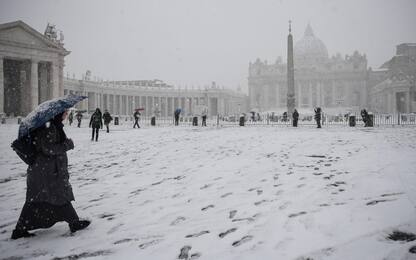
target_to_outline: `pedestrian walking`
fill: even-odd
[[[138,121],[140,120],[141,112],[140,114],[139,110],[136,110],[134,114],[133,114],[135,122],[133,128],[137,127],[136,126],[136,124],[139,129],[140,127]]]
[[[72,233],[86,228],[91,222],[87,220],[80,220],[71,202],[75,199],[69,179],[67,151],[74,149],[74,142],[65,135],[63,122],[68,113],[65,109],[64,112],[55,106],[63,105],[54,103],[55,107],[51,107],[48,111],[43,109],[54,102],[48,101],[38,106],[37,114],[32,114],[34,111],[26,118],[19,128],[19,138],[11,145],[17,153],[15,142],[22,141],[30,135],[32,142],[28,143],[33,151],[31,155],[31,160],[25,162],[29,165],[27,171],[27,180],[26,199],[19,218],[11,236],[12,239],[18,239],[24,237],[32,237],[36,235],[28,231],[42,228],[48,228],[61,221],[67,222]],[[75,99],[69,100],[74,103],[79,101],[86,97],[75,96]]]
[[[202,110],[201,117],[202,115],[202,126],[207,126],[206,123],[207,116],[208,112],[208,110],[205,106]]]
[[[106,132],[109,133],[109,125],[110,123],[113,119],[110,114],[108,110],[106,109],[103,115],[104,124],[106,127]]]
[[[286,122],[287,122],[288,114],[286,111],[283,113],[283,121]]]
[[[175,126],[178,126],[179,124],[179,118],[181,113],[181,109],[180,108],[176,108],[178,109],[175,109],[174,114]]]
[[[82,111],[78,111],[76,115],[76,120],[77,118],[78,123],[77,127],[80,128],[81,126],[81,121],[83,116],[81,112]]]
[[[99,131],[100,127],[102,129],[103,127],[102,116],[101,112],[99,108],[96,108],[96,110],[91,116],[90,122],[88,126],[92,128],[92,136],[91,141],[94,141],[94,134],[95,136],[95,141],[98,141]]]
[[[317,128],[321,128],[321,114],[322,112],[320,107],[318,107],[314,109],[315,115],[315,119],[317,124]]]
[[[71,111],[68,116],[69,125],[71,126],[72,125],[74,114],[73,116],[73,111]]]
[[[298,124],[299,114],[298,112],[295,108],[292,116],[293,120],[293,127],[297,127]]]
[[[367,109],[362,109],[361,112],[361,116],[364,123],[364,126],[367,127],[368,127],[369,123],[369,116],[367,111],[365,110]]]

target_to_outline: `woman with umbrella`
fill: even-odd
[[[26,200],[15,228],[13,231],[11,238],[16,239],[23,237],[30,237],[35,235],[27,231],[42,228],[48,228],[61,221],[66,221],[69,225],[70,231],[73,232],[86,228],[90,223],[90,221],[84,220],[80,220],[76,212],[71,203],[74,199],[71,185],[69,182],[68,163],[67,152],[75,147],[72,140],[67,137],[63,129],[63,122],[67,115],[67,109],[86,97],[71,95],[63,98],[46,101],[40,105],[25,118],[19,128],[19,137],[17,141],[21,140],[29,136],[34,147],[35,155],[29,165],[27,171],[27,181]]]

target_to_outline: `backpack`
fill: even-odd
[[[29,136],[25,136],[25,137],[18,139],[14,140],[11,145],[11,147],[16,153],[26,164],[30,165],[34,163],[35,162],[36,154],[36,149],[31,137]]]

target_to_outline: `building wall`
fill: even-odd
[[[64,78],[64,94],[70,93],[88,96],[88,98],[78,104],[77,109],[86,110],[91,113],[98,107],[102,109],[108,109],[110,113],[118,115],[132,115],[135,108],[144,108],[144,115],[149,116],[156,114],[163,117],[172,116],[175,109],[181,107],[183,111],[184,115],[193,115],[198,113],[198,106],[203,105],[207,105],[209,116],[223,115],[224,116],[239,113],[247,110],[248,104],[247,96],[243,93],[215,87],[200,89],[178,89],[159,84],[153,85],[146,81],[141,82],[138,87],[137,82],[132,81],[114,82],[102,82]]]

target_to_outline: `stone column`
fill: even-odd
[[[59,66],[58,62],[54,61],[51,65],[51,86],[52,98],[56,98],[59,97],[60,93],[59,80]]]
[[[3,64],[4,60],[3,57],[0,56],[0,114],[4,113],[4,97],[5,99],[4,92],[4,77]]]
[[[32,59],[31,66],[31,73],[30,80],[31,78],[30,85],[30,92],[31,108],[32,110],[37,107],[39,98],[39,94],[38,77],[38,61]]]
[[[119,95],[119,115],[122,115],[123,113],[123,108],[122,110],[123,104],[123,98],[122,100],[123,95]]]
[[[313,98],[312,87],[312,83],[310,80],[307,85],[308,87],[308,98],[309,108],[313,108]]]

